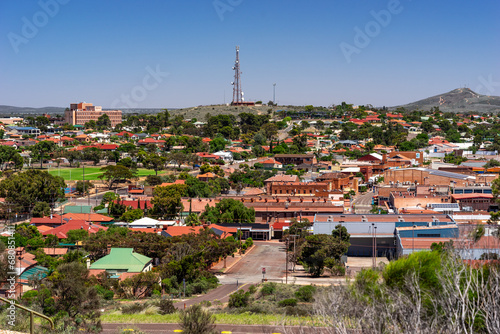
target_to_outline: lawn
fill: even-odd
[[[215,313],[216,323],[221,324],[255,325],[276,325],[285,323],[289,325],[311,325],[317,322],[309,317],[289,316],[274,314],[259,314],[247,313],[239,314]],[[145,323],[180,323],[179,312],[165,315],[153,314],[121,314],[117,311],[101,315],[101,321],[104,323],[130,323],[134,324]]]
[[[52,168],[48,170],[50,174],[63,177],[66,181],[83,180],[83,168]],[[101,167],[85,167],[85,180],[97,180],[99,175],[103,174],[100,170]],[[138,169],[136,174],[140,177],[150,175],[154,175],[156,171],[145,169]]]

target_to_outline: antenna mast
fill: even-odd
[[[236,46],[236,57],[235,64],[233,68],[235,72],[234,77],[234,82],[232,82],[233,88],[233,99],[232,104],[235,105],[240,105],[244,102],[243,93],[241,89],[241,74],[240,70],[239,53],[239,46]]]

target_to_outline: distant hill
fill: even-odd
[[[35,114],[41,115],[42,114],[60,114],[64,113],[65,108],[61,107],[46,107],[40,108],[24,107],[20,107],[4,105],[0,105],[0,114],[5,116],[6,115],[16,116],[20,115]]]
[[[459,88],[446,93],[424,99],[404,105],[388,108],[392,110],[402,107],[409,111],[418,110],[429,110],[434,107],[439,107],[441,111],[448,112],[454,112],[459,113],[472,111],[473,112],[483,113],[490,112],[500,112],[500,96],[490,96],[478,94],[468,88]]]

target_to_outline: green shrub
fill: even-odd
[[[207,311],[204,311],[200,305],[194,305],[187,309],[188,310],[183,310],[180,315],[180,326],[184,334],[199,334],[204,333],[208,334],[217,333],[215,329],[215,317]]]
[[[231,308],[239,308],[248,306],[250,299],[250,292],[244,292],[243,290],[239,290],[234,293],[230,295],[228,306]]]
[[[132,303],[134,304],[124,305],[121,308],[122,315],[123,314],[136,314],[141,312],[147,308],[147,303]]]
[[[33,302],[38,296],[38,291],[36,290],[32,290],[25,292],[22,297],[23,302],[28,306],[31,306]]]
[[[114,292],[109,290],[106,290],[103,296],[105,300],[112,300],[114,296]]]
[[[257,290],[257,289],[255,285],[250,285],[249,290],[247,290],[251,293],[249,294],[254,294]]]
[[[264,284],[261,289],[261,293],[263,296],[270,295],[274,294],[275,293],[277,288],[276,287],[276,283],[267,283],[269,284]]]
[[[314,301],[313,296],[316,291],[316,287],[315,287],[311,285],[306,285],[308,286],[301,286],[295,293],[296,298],[301,301],[306,302],[310,302]]]
[[[291,306],[293,307],[297,305],[297,300],[294,298],[288,298],[290,299],[285,299],[278,302],[278,306],[283,307]]]
[[[245,240],[245,244],[247,244],[247,247],[251,247],[253,244],[253,239],[250,237],[249,237]]]
[[[159,305],[159,313],[163,315],[167,314],[171,314],[176,312],[176,309],[172,300],[170,299],[161,299]]]

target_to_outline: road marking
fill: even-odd
[[[182,332],[184,331],[180,329],[177,329],[173,331],[179,333]]]
[[[230,331],[222,331],[221,334],[232,334],[232,332]]]

